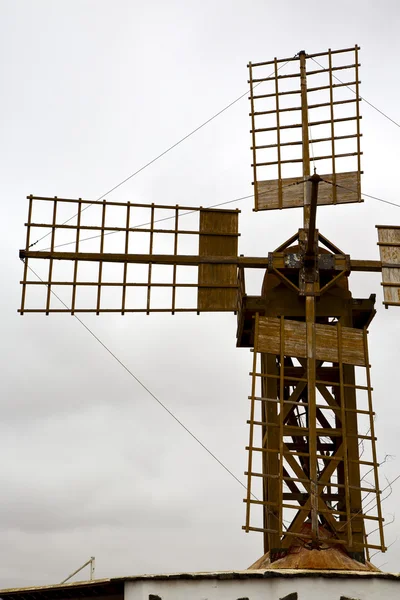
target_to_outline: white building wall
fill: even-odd
[[[350,577],[346,578],[317,577],[313,575],[304,577],[277,577],[261,579],[229,580],[219,579],[188,580],[180,579],[163,580],[157,579],[150,579],[126,582],[125,587],[125,600],[280,600],[289,595],[297,592],[297,600],[400,600],[400,579],[394,580],[379,578]]]

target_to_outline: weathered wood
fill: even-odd
[[[378,225],[378,242],[382,264],[382,283],[384,295],[384,303],[388,306],[398,306],[400,302],[400,226],[386,226]]]
[[[355,138],[357,137],[357,134],[351,134],[347,135],[334,136],[334,141]],[[288,142],[281,142],[280,145],[282,147],[287,146],[291,146],[302,145],[303,141],[292,141]],[[325,142],[330,142],[332,139],[331,135],[330,137],[319,138],[313,139],[313,144]],[[278,144],[269,144],[265,145],[258,145],[254,148],[258,149],[276,148]],[[362,135],[360,132],[360,138]]]
[[[252,452],[254,440],[254,429],[251,425],[249,435],[248,465],[247,487],[246,504],[246,531],[249,532],[250,520],[250,501],[252,494],[251,490],[252,484],[251,474],[252,470]],[[251,403],[250,416],[250,420],[254,420],[255,414],[255,406],[256,384],[255,378],[253,378],[252,384]],[[253,371],[255,371],[257,367],[257,354],[256,350],[253,354]],[[256,318],[257,320],[258,316],[257,314]]]
[[[97,262],[102,261],[106,262],[147,264],[151,261],[153,264],[197,266],[203,264],[228,265],[236,265],[248,268],[262,268],[266,269],[268,266],[268,258],[228,256],[218,255],[217,256],[195,255],[143,254],[106,253],[68,252],[25,250],[21,249],[19,255],[21,259],[29,258],[42,259],[68,260],[91,261]]]
[[[217,309],[232,310],[237,309],[237,291],[222,286],[227,285],[237,285],[237,270],[236,265],[208,264],[203,263],[199,266],[198,275],[198,282],[200,286],[198,292],[198,307],[200,311]],[[199,247],[199,257],[207,257],[230,256],[237,258],[238,215],[234,213],[212,213],[200,211],[200,234],[204,231],[212,231],[214,235],[200,235]],[[202,287],[207,284],[221,284],[221,288],[210,288]]]
[[[71,314],[74,315],[74,312],[76,300],[77,283],[78,273],[78,266],[79,262],[78,259],[75,259],[74,264],[73,283],[71,305]],[[82,204],[78,205],[76,236],[75,251],[76,255],[79,253],[80,233],[81,218],[82,208]],[[124,269],[124,281],[126,281],[126,276],[127,264],[125,264]],[[128,212],[127,222],[129,227],[129,207]],[[126,241],[125,249],[128,250],[127,243]],[[123,291],[123,298],[124,298],[125,288]],[[123,299],[122,304],[124,307],[124,301]]]
[[[351,260],[350,263],[352,271],[379,272],[383,271],[382,270],[382,262],[377,260]]]
[[[354,47],[344,49],[334,50],[331,51],[332,54],[341,54],[345,53],[354,52],[355,48],[360,49],[357,45]],[[291,62],[299,60],[299,55],[297,54],[296,56],[287,58],[277,59],[277,63],[284,63]],[[307,54],[307,58],[312,58],[323,57],[327,56],[328,52],[321,52],[319,53]],[[274,65],[274,61],[265,61],[263,62],[253,63],[254,67]]]
[[[252,164],[253,172],[253,181],[255,197],[255,201],[257,204],[257,196],[258,192],[256,184],[257,180],[256,153],[256,143],[255,120],[255,110],[254,103],[253,86],[252,65],[250,62],[248,66],[249,70],[249,78],[250,89],[251,117],[251,121],[252,127],[251,131],[252,139],[252,144],[253,166]]]
[[[21,249],[18,256],[23,260],[28,258],[43,259],[48,259],[53,258],[57,260],[86,261],[92,261],[96,262],[102,260],[108,262],[147,264],[150,260],[154,264],[196,266],[200,264],[211,264],[234,265],[245,268],[254,268],[267,269],[269,265],[268,257],[220,256],[178,255],[158,254],[140,254],[96,253],[78,252],[38,251],[26,249]],[[381,272],[383,267],[382,262],[375,260],[350,260],[351,271]]]
[[[269,431],[266,426],[262,426],[262,433],[263,447],[272,451],[268,453],[263,453],[262,461],[263,465],[263,472],[279,477],[280,469],[279,453],[272,450],[279,448],[279,418],[277,405],[270,403],[262,403],[262,420],[269,424],[274,424],[278,426]],[[278,505],[280,494],[280,487],[278,479],[270,478],[264,478],[263,483],[263,495],[265,500],[270,500]],[[280,509],[277,505],[272,511],[264,511],[263,519],[264,521],[264,527],[278,529]],[[278,383],[272,378],[262,378],[261,389],[262,387],[262,394],[268,397],[278,397]],[[269,373],[274,374],[279,378],[275,356],[270,354],[261,354],[261,361],[262,369]],[[280,539],[278,531],[264,537],[264,552],[267,552],[269,549],[279,547]]]
[[[70,203],[78,205],[98,205],[100,206],[105,202],[107,206],[118,206],[126,208],[129,203],[131,208],[145,208],[150,209],[151,205],[147,203],[135,203],[125,202],[107,201],[85,200],[81,198],[76,199],[53,197],[46,197],[30,195],[26,199],[50,202],[54,202],[56,199],[58,203]],[[220,212],[222,209],[193,206],[183,206],[179,205],[179,210],[186,211],[192,211],[197,212],[201,210],[212,212]],[[176,210],[176,205],[153,204],[155,209],[170,210]],[[240,209],[223,209],[224,212],[240,212]],[[57,228],[61,226],[61,224],[57,224]]]
[[[362,152],[358,153],[359,152],[350,152],[352,153],[327,154],[329,155],[315,156],[313,157],[313,161],[326,160],[332,159],[333,160],[339,158],[344,158],[348,157],[359,156],[363,154]],[[300,158],[293,158],[289,159],[275,161],[263,162],[258,162],[254,165],[257,167],[287,164],[302,163],[304,159]],[[278,176],[278,181],[282,181],[281,180]],[[280,146],[277,147],[280,148]]]
[[[348,327],[342,327],[342,359],[344,363],[360,366],[365,366],[364,344],[362,331]],[[328,325],[316,324],[316,359],[331,362],[338,362],[337,337],[337,329],[333,326]],[[259,323],[257,344],[260,352],[279,353],[280,343],[280,324],[279,319],[268,317],[260,317]],[[304,322],[285,320],[285,342],[286,354],[289,356],[307,358],[306,343],[306,326]]]
[[[255,77],[256,67],[266,65],[257,63],[251,64],[251,101],[253,168],[257,169],[254,179],[255,210],[267,210],[304,206],[304,186],[300,185],[294,188],[286,187],[294,183],[302,183],[310,174],[310,145],[326,141],[331,141],[331,154],[313,152],[313,162],[330,160],[332,164],[332,171],[323,177],[333,182],[331,189],[320,192],[320,204],[348,203],[361,201],[360,182],[361,167],[360,158],[362,153],[360,147],[360,115],[358,46],[350,50],[355,60],[347,65],[333,65],[331,56],[337,53],[331,50],[322,55],[328,57],[328,68],[309,69],[309,55],[302,51],[298,54],[296,65],[298,71],[287,74],[264,77]],[[261,100],[274,97],[274,93],[254,94],[254,82],[275,82],[275,93],[277,97],[274,109],[267,105],[263,111]],[[303,178],[282,178],[281,165],[302,163]],[[278,80],[286,78],[300,78],[300,89],[278,92]],[[352,157],[356,158],[356,172],[340,173],[341,169],[336,164],[338,160]],[[356,95],[349,98],[334,98],[334,89],[345,86],[356,85]],[[356,133],[351,132],[340,136],[335,136],[335,124],[356,122]],[[280,156],[282,146],[301,146],[302,156]],[[310,139],[310,128],[317,128],[324,125],[330,125],[330,136],[312,136],[316,139]],[[354,72],[354,77],[349,82],[333,83],[336,72],[346,71]],[[335,139],[351,139],[355,141],[346,152],[337,152]],[[313,75],[329,74],[329,84],[313,86],[309,84]],[[330,107],[329,119],[312,119],[312,110]],[[300,95],[300,104],[296,98],[292,106],[278,102],[281,95]],[[298,119],[289,124],[281,122],[280,113],[301,114]],[[261,153],[261,149],[276,148],[278,153],[277,159]],[[315,102],[310,102],[310,93],[328,91]],[[264,115],[270,115],[274,122],[265,126],[261,120]],[[343,114],[336,114],[333,108],[339,105],[349,109]],[[277,135],[276,143],[271,143],[267,135],[275,131]],[[267,177],[274,172],[274,166],[278,167],[277,179]],[[284,142],[279,138],[282,130],[288,133]],[[279,63],[276,59],[269,64],[274,64],[275,72]],[[297,132],[300,128],[302,132],[301,141]],[[257,133],[257,144],[254,140]]]
[[[361,197],[357,190],[360,175],[356,172],[336,173],[336,185],[345,186],[336,188],[332,185],[322,183],[319,190],[318,205],[327,205],[360,202]],[[282,208],[292,208],[304,206],[304,177],[295,177],[282,180],[283,198],[283,203]],[[278,180],[257,181],[257,191],[258,203],[255,208],[257,210],[273,210],[279,208],[278,184]],[[332,174],[321,175],[322,180],[333,181]],[[334,194],[333,189],[336,189],[336,202],[334,202]]]

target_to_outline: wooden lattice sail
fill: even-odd
[[[169,312],[236,311],[238,284],[236,270],[238,238],[238,210],[224,210],[190,207],[126,203],[106,201],[94,206],[93,201],[29,196],[29,205],[25,251],[20,251],[25,263],[20,312],[69,312],[73,313],[88,312],[115,312],[123,314],[133,312]],[[29,274],[29,263],[36,259],[48,259],[48,275],[44,282]],[[30,250],[32,235],[37,231],[48,240],[49,248],[41,251]],[[69,261],[73,268],[62,272],[62,278],[53,271],[57,261]],[[63,307],[51,291],[62,289],[68,292],[68,305]],[[32,293],[32,300],[38,299],[34,292],[39,285],[45,296],[38,306],[32,307],[27,291]],[[181,217],[189,214],[193,216],[193,229],[181,228]],[[122,264],[123,268],[108,275],[103,270],[106,263]],[[64,221],[64,212],[59,212],[67,206],[74,217]],[[88,279],[85,263],[97,263]],[[90,224],[84,224],[85,209],[91,207]],[[57,250],[67,244],[75,249],[70,252]],[[157,289],[168,291],[159,298],[154,296]],[[113,295],[105,299],[105,291],[112,288]],[[91,241],[92,251],[87,251],[87,241]],[[189,295],[180,293],[191,290],[197,293]],[[82,235],[86,244],[82,250]],[[145,225],[134,225],[145,220]],[[93,215],[93,208],[97,209],[97,215]]]
[[[355,202],[361,201],[360,178],[361,173],[359,71],[358,46],[353,48],[308,55],[303,51],[294,57],[258,63],[249,63],[249,77],[250,89],[255,210],[265,210],[303,206],[306,196],[305,185],[300,185],[311,175],[311,162],[317,167],[323,179],[334,184],[321,186],[318,201],[319,205]],[[291,73],[280,73],[280,67],[290,63]],[[317,66],[320,59],[328,61],[326,68]],[[345,77],[344,83],[339,77]]]
[[[358,46],[354,48],[309,55],[301,51],[296,57],[249,65],[255,210],[303,207],[304,226],[266,257],[238,256],[238,211],[104,201],[97,204],[91,201],[29,196],[26,246],[19,254],[24,263],[20,313],[137,312],[236,311],[238,320],[237,345],[254,350],[251,382],[245,531],[262,531],[269,563],[280,560],[299,539],[303,549],[339,548],[342,555],[364,564],[371,548],[385,551],[379,482],[367,332],[375,313],[375,296],[354,299],[348,286],[351,271],[382,271],[385,305],[400,305],[400,227],[378,226],[381,261],[353,260],[315,228],[317,206],[361,201],[361,148]],[[247,296],[245,282],[248,267],[266,272],[259,296]],[[31,265],[44,260],[48,263],[47,275],[38,280]],[[49,247],[37,249],[33,236],[48,240]],[[69,297],[60,304],[59,291],[69,291]],[[322,177],[316,174],[316,165],[321,165]],[[292,68],[290,73],[283,72],[287,62]]]

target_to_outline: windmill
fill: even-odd
[[[361,202],[361,148],[358,47],[313,54],[300,53],[294,57],[249,65],[255,211],[303,207],[303,226],[267,256],[247,257],[238,254],[239,210],[151,204],[29,196],[26,245],[19,255],[24,262],[20,313],[93,313],[214,312],[229,311],[238,314],[237,345],[253,351],[251,382],[245,531],[261,531],[270,563],[276,562],[288,553],[294,542],[315,550],[338,548],[361,564],[368,560],[370,548],[385,551],[374,425],[367,330],[375,314],[375,297],[353,298],[348,286],[351,271],[381,272],[385,307],[400,305],[400,227],[377,226],[381,260],[354,260],[316,229],[317,206]],[[259,296],[246,295],[246,275],[251,268],[266,272]],[[45,281],[29,278],[30,263],[46,259],[49,271]],[[51,239],[48,249],[33,250],[32,232]],[[61,309],[52,295],[62,288],[70,290],[70,302]],[[66,243],[73,237],[73,251],[58,250]],[[91,252],[80,246],[86,239],[92,240]],[[370,542],[372,530],[378,530],[378,543]],[[288,63],[293,71],[287,75],[279,71]],[[181,225],[189,214],[193,226]],[[327,67],[320,66],[317,59],[327,61]]]

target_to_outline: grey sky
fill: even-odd
[[[147,395],[76,321],[68,315],[17,315],[22,270],[17,251],[24,243],[28,194],[95,199],[247,90],[247,62],[290,56],[303,49],[309,52],[361,45],[361,95],[399,122],[398,94],[399,10],[396,0],[339,2],[185,1],[154,2],[86,0],[2,0],[0,4],[2,159],[0,256],[3,284],[1,299],[1,351],[0,587],[58,582],[92,555],[97,556],[97,577],[148,572],[245,568],[263,553],[261,536],[240,531],[244,520],[243,489],[218,465]],[[235,348],[236,317],[232,315],[156,315],[81,317],[112,350],[236,475],[245,480],[250,357],[249,351]],[[206,206],[252,193],[248,102],[245,98],[205,128],[108,197],[123,201]],[[369,331],[379,456],[398,454],[397,377],[400,323],[397,309],[383,310],[379,275],[351,275],[354,297],[377,293],[378,313]],[[318,215],[319,230],[355,258],[378,258],[375,224],[399,224],[400,210],[370,199],[362,205],[322,208]],[[399,129],[366,105],[362,105],[363,191],[397,203]],[[301,227],[301,212],[253,213],[250,199],[240,203],[240,253],[263,256]],[[398,572],[400,541],[374,561]],[[382,487],[400,472],[399,455],[381,470]],[[395,512],[400,496],[400,482],[384,505],[386,517]],[[395,541],[400,532],[398,521],[386,528],[387,544]]]

